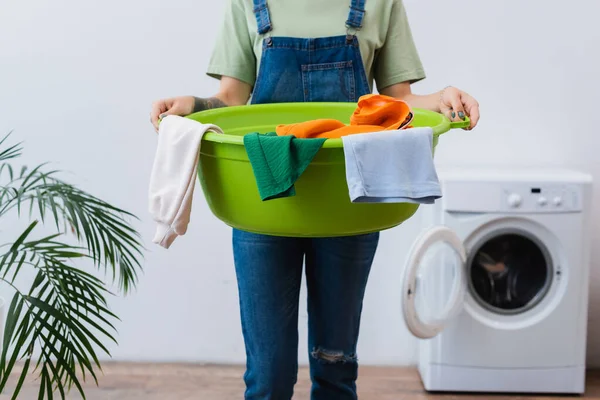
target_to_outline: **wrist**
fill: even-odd
[[[202,108],[203,102],[202,104],[203,99],[198,97],[193,96],[194,103],[193,101],[193,107],[192,112],[194,113],[199,112],[204,110],[203,106]]]
[[[448,90],[452,88],[452,86],[448,85],[438,92],[438,100],[437,104],[438,110],[435,111],[439,113],[440,113],[443,107],[442,106],[444,103],[444,97],[447,91]]]
[[[194,108],[193,112],[198,112],[218,108],[227,107],[227,104],[223,102],[223,101],[216,97],[206,98],[202,98],[194,97]]]

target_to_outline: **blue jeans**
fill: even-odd
[[[379,239],[379,233],[365,235],[319,239],[276,237],[255,234],[233,230],[233,248],[239,291],[242,324],[247,356],[247,370],[244,376],[246,387],[245,400],[288,400],[292,397],[298,369],[298,319],[299,297],[304,261],[306,257],[306,277],[308,298],[310,367],[312,383],[311,400],[343,400],[357,399],[356,384],[358,368],[356,350],[364,293],[368,277]]]

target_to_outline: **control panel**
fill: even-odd
[[[581,212],[583,189],[581,185],[565,183],[566,184],[544,182],[540,183],[532,182],[488,182],[454,181],[448,182],[443,186],[443,208],[448,211],[475,212],[553,213],[566,212]]]
[[[559,211],[568,212],[577,211],[581,209],[581,196],[579,188],[567,185],[541,185],[537,186],[521,184],[506,185],[503,189],[503,198],[505,206],[504,210],[519,210],[525,212],[555,212]]]

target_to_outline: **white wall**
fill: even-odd
[[[111,302],[123,321],[119,326],[120,346],[112,349],[116,359],[137,360],[244,362],[244,353],[238,318],[236,286],[231,254],[229,229],[212,217],[199,191],[195,201],[192,225],[187,236],[178,240],[171,250],[165,252],[150,243],[153,227],[146,211],[146,192],[156,139],[148,121],[149,105],[154,98],[182,94],[211,95],[217,85],[203,74],[219,22],[222,2],[199,0],[108,0],[93,2],[69,0],[0,0],[0,133],[15,129],[15,139],[26,140],[26,163],[53,161],[55,166],[74,174],[68,177],[90,191],[139,215],[143,219],[139,226],[150,249],[145,264],[145,273],[135,294]],[[479,0],[429,1],[405,0],[414,32],[429,78],[415,88],[420,92],[434,91],[450,84],[467,89],[481,101],[483,120],[475,132],[453,132],[442,139],[436,159],[442,164],[515,166],[519,165],[570,166],[592,172],[600,181],[600,138],[596,120],[600,103],[600,33],[597,22],[600,6],[597,0],[527,0],[483,1]],[[401,261],[419,227],[416,219],[384,234],[368,288],[360,344],[360,356],[364,363],[405,364],[415,361],[415,342],[405,329],[400,312]],[[591,365],[600,365],[600,249],[594,247],[589,358]],[[301,356],[306,362],[306,313],[301,314]],[[2,241],[17,233],[4,226],[0,230]],[[598,209],[595,215],[594,241],[600,240]],[[600,200],[600,186],[596,186],[596,201]]]

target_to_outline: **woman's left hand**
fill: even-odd
[[[463,91],[453,87],[447,87],[442,93],[440,97],[440,111],[452,121],[459,121],[464,120],[465,116],[470,117],[470,126],[464,129],[469,130],[473,129],[477,124],[480,118],[479,103],[469,94]]]

